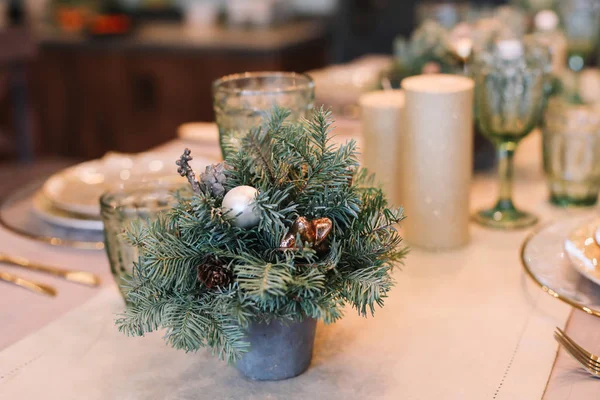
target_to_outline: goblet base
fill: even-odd
[[[534,225],[538,222],[538,218],[533,214],[515,209],[502,209],[494,208],[492,209],[480,211],[473,216],[473,220],[481,225],[494,229],[507,230],[513,230],[526,228]]]

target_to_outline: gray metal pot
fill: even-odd
[[[243,356],[237,363],[237,368],[248,378],[254,380],[266,380],[275,381],[295,377],[307,370],[311,361],[316,328],[316,319],[306,319],[301,322],[285,322],[273,321],[269,323],[253,323],[249,326],[247,338],[251,345],[250,351]]]

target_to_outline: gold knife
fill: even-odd
[[[91,286],[98,286],[101,282],[100,278],[92,273],[81,271],[74,271],[62,269],[33,262],[21,257],[10,256],[5,254],[0,254],[0,263],[5,263],[24,268],[35,271],[43,272],[60,277],[69,281]]]
[[[0,281],[3,281],[14,284],[37,293],[47,295],[52,297],[56,296],[57,292],[55,288],[51,286],[31,281],[12,274],[6,272],[0,271]]]

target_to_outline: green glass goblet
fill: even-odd
[[[542,116],[546,101],[550,63],[550,57],[547,50],[532,43],[524,43],[511,40],[509,44],[500,42],[493,49],[479,54],[473,66],[473,77],[476,83],[475,94],[475,114],[480,131],[495,145],[498,153],[499,187],[499,199],[493,208],[480,211],[474,217],[475,221],[487,227],[499,229],[518,229],[534,225],[537,221],[537,216],[516,208],[512,199],[513,173],[514,167],[513,156],[520,141],[536,127]]]

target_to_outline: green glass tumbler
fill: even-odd
[[[518,229],[534,225],[537,221],[537,216],[516,208],[512,199],[513,173],[514,167],[513,157],[519,142],[537,126],[542,116],[545,106],[549,79],[550,57],[547,50],[532,43],[509,41],[512,43],[498,43],[496,47],[478,55],[472,69],[475,82],[475,113],[479,130],[496,145],[498,156],[498,167],[500,182],[498,199],[494,207],[478,212],[473,219],[482,225],[497,229]]]
[[[597,0],[560,0],[557,5],[558,10],[561,18],[563,29],[568,41],[568,53],[569,51],[568,66],[572,71],[579,72],[586,66],[589,56],[594,53],[600,34],[600,2]]]
[[[581,88],[582,71],[590,65],[590,58],[595,52],[600,36],[600,1],[596,0],[561,0],[557,2],[557,9],[560,15],[563,30],[567,39],[567,47],[568,53],[567,64],[572,74],[566,74],[562,77],[563,83],[562,91],[564,97],[568,99],[571,103],[580,104],[584,103],[581,93]]]
[[[105,248],[113,276],[124,298],[126,294],[122,286],[123,281],[132,273],[135,264],[138,260],[138,253],[136,248],[130,244],[126,237],[126,232],[134,222],[142,220],[149,221],[154,221],[163,213],[171,209],[176,202],[176,193],[182,189],[182,182],[163,181],[129,185],[123,188],[105,193],[100,200],[101,214],[104,225]]]
[[[550,105],[546,114],[543,132],[543,154],[544,168],[550,193],[550,202],[561,207],[579,207],[592,206],[596,204],[600,190],[600,108],[596,105],[574,105],[555,99]]]
[[[305,74],[290,72],[248,72],[246,73],[224,76],[213,83],[213,103],[216,121],[219,129],[220,143],[223,157],[238,150],[241,138],[245,136],[251,129],[260,125],[268,113],[276,106],[288,109],[291,113],[288,121],[293,122],[305,117],[312,110],[315,96],[314,90],[315,86],[311,77]]]

